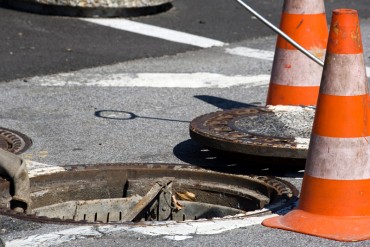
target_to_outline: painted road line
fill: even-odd
[[[58,245],[78,239],[89,238],[93,238],[97,239],[109,235],[116,233],[129,232],[134,232],[154,236],[162,236],[167,239],[176,240],[183,240],[191,238],[195,235],[207,235],[218,234],[227,231],[261,224],[262,220],[278,215],[274,214],[257,217],[253,217],[221,220],[221,219],[198,221],[188,221],[177,223],[172,222],[164,223],[159,223],[155,225],[141,226],[118,225],[90,226],[81,226],[49,233],[29,236],[25,238],[16,239],[5,242],[5,247],[16,247],[20,246],[25,247],[46,247]]]
[[[208,48],[214,46],[223,46],[227,44],[220,41],[199,36],[187,33],[146,24],[141,23],[132,21],[125,19],[116,19],[108,18],[110,19],[96,18],[81,18],[81,20],[113,28],[121,30],[135,33],[143,35],[162,39],[174,42],[186,44],[204,48]]]
[[[226,48],[225,51],[226,53],[234,55],[247,57],[251,58],[255,58],[259,59],[268,60],[272,61],[274,57],[274,52],[270,51],[263,50],[250,48],[246,47],[236,47],[234,48]]]
[[[236,47],[234,48],[225,48],[225,52],[229,54],[246,57],[260,59],[266,60],[273,61],[274,56],[274,52],[272,51],[268,51],[264,50],[256,49],[245,47]],[[370,67],[366,67],[366,72],[368,77],[370,77]]]
[[[140,87],[163,88],[227,88],[235,86],[243,86],[248,87],[262,85],[267,85],[270,79],[270,75],[261,75],[245,76],[239,75],[231,76],[214,73],[138,73],[100,74],[89,74],[85,71],[84,73],[64,73],[48,76],[36,77],[29,79],[29,83],[36,82],[36,85],[47,86],[84,86],[107,87]]]
[[[204,37],[183,32],[160,27],[142,23],[136,22],[130,20],[119,18],[115,19],[107,18],[80,18],[81,20],[121,30],[135,33],[148,36],[162,39],[174,42],[186,44],[195,46],[203,48],[207,48],[215,46],[224,46],[228,44],[218,40],[217,40]],[[244,47],[236,47],[234,48],[226,48],[224,52],[234,55],[266,60],[272,61],[274,57],[274,51],[269,51]],[[368,78],[370,75],[370,67],[366,67]]]
[[[31,178],[43,175],[47,175],[55,173],[58,173],[66,171],[67,170],[63,167],[59,166],[55,166],[37,162],[25,159],[24,158],[28,172],[30,178]]]

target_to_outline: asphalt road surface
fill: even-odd
[[[303,174],[302,167],[287,167],[285,163],[269,169],[262,167],[252,167],[250,163],[236,160],[213,151],[204,152],[204,148],[190,139],[188,131],[189,122],[197,116],[211,112],[250,105],[264,105],[271,69],[276,37],[274,33],[263,25],[233,1],[207,0],[175,0],[173,9],[157,15],[126,19],[114,18],[116,28],[112,28],[99,19],[87,20],[68,17],[46,16],[0,8],[0,87],[1,91],[0,104],[1,127],[18,130],[33,139],[33,146],[21,155],[32,166],[51,168],[81,164],[146,162],[189,164],[206,168],[245,174],[262,174],[278,176],[300,188]],[[119,226],[100,226],[43,224],[0,216],[0,237],[6,246],[353,246],[370,246],[370,242],[342,243],[290,232],[268,229],[260,225],[261,217],[243,221],[215,221],[204,223],[183,223],[180,227],[172,225],[141,227],[123,225]],[[334,1],[325,1],[329,23],[333,8],[354,8],[359,10],[366,66],[370,65],[370,1]],[[283,1],[263,0],[248,3],[273,23],[278,24]],[[136,30],[127,31],[128,26],[147,27],[151,25],[145,35]],[[163,30],[161,37],[153,37],[153,30]],[[102,112],[110,117],[102,117]]]
[[[166,55],[173,55],[187,51],[199,50],[198,47],[171,42],[136,34],[103,27],[82,21],[76,18],[44,16],[5,9],[0,9],[0,48],[1,60],[0,75],[1,81],[7,81],[12,79],[38,75],[77,70],[84,68],[93,67],[144,58],[159,57]],[[167,12],[156,15],[134,18],[133,20],[139,22],[189,33],[230,43],[274,34],[256,19],[252,19],[250,14],[234,1],[214,0],[185,0],[174,1],[174,7]],[[283,1],[264,0],[251,2],[249,4],[274,24],[278,26]],[[357,8],[363,18],[368,18],[370,14],[368,10],[370,1],[366,0],[360,1],[333,0],[325,1],[327,12],[335,8]],[[332,17],[328,13],[328,20]]]

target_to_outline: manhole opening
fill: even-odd
[[[112,223],[152,221],[165,221],[170,220],[177,221],[207,219],[218,217],[248,215],[254,212],[271,211],[277,210],[293,203],[297,195],[297,191],[291,184],[274,178],[231,175],[190,167],[184,167],[173,165],[152,165],[105,165],[81,167],[71,167],[68,171],[31,178],[31,188],[32,208],[27,215],[19,214],[13,215],[27,219],[43,221],[87,223]],[[12,214],[9,209],[9,184],[4,182],[0,184],[3,213]]]

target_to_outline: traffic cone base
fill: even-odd
[[[283,216],[274,217],[263,221],[264,226],[282,229],[305,234],[341,241],[358,241],[365,240],[370,238],[370,233],[369,229],[370,223],[370,201],[367,199],[370,198],[370,179],[350,180],[337,180],[317,178],[309,175],[305,175],[301,195],[304,199],[299,202],[298,208]]]
[[[331,217],[332,216],[355,217],[366,216],[370,217],[370,201],[367,199],[370,198],[370,179],[348,180],[339,180],[315,177],[306,174],[304,177],[305,181],[302,186],[301,197],[298,208],[299,210],[303,210],[314,214]]]
[[[292,211],[284,216],[280,216],[267,219],[262,222],[264,226],[282,229],[295,232],[326,238],[339,241],[348,241],[348,242],[365,240],[370,238],[370,233],[369,229],[370,223],[370,217],[355,217],[351,216],[345,217],[333,216],[329,216],[314,214],[298,209]]]

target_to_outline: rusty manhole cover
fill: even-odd
[[[22,153],[29,148],[32,144],[32,142],[30,138],[29,138],[25,135],[16,131],[0,127],[0,148],[16,154],[18,154]]]
[[[246,217],[259,214],[267,214],[293,205],[297,198],[298,191],[289,183],[279,179],[260,176],[231,175],[202,169],[190,166],[166,164],[103,164],[91,166],[76,166],[64,167],[65,171],[31,177],[31,191],[32,205],[30,210],[25,214],[16,213],[9,209],[9,202],[11,198],[9,194],[9,182],[4,180],[0,182],[0,213],[20,218],[42,222],[65,223],[113,223],[155,221],[182,221],[187,220],[210,219],[217,217]]]
[[[198,117],[190,123],[190,134],[191,138],[203,145],[219,150],[250,155],[285,158],[302,159],[306,158],[311,130],[314,117],[315,109],[311,107],[291,106],[265,106],[267,107],[244,108],[215,112]]]
[[[80,17],[132,17],[155,14],[166,11],[172,8],[172,0],[151,0],[147,1],[135,0],[96,0],[92,1],[86,0],[0,0],[0,6],[13,9],[41,14]]]

